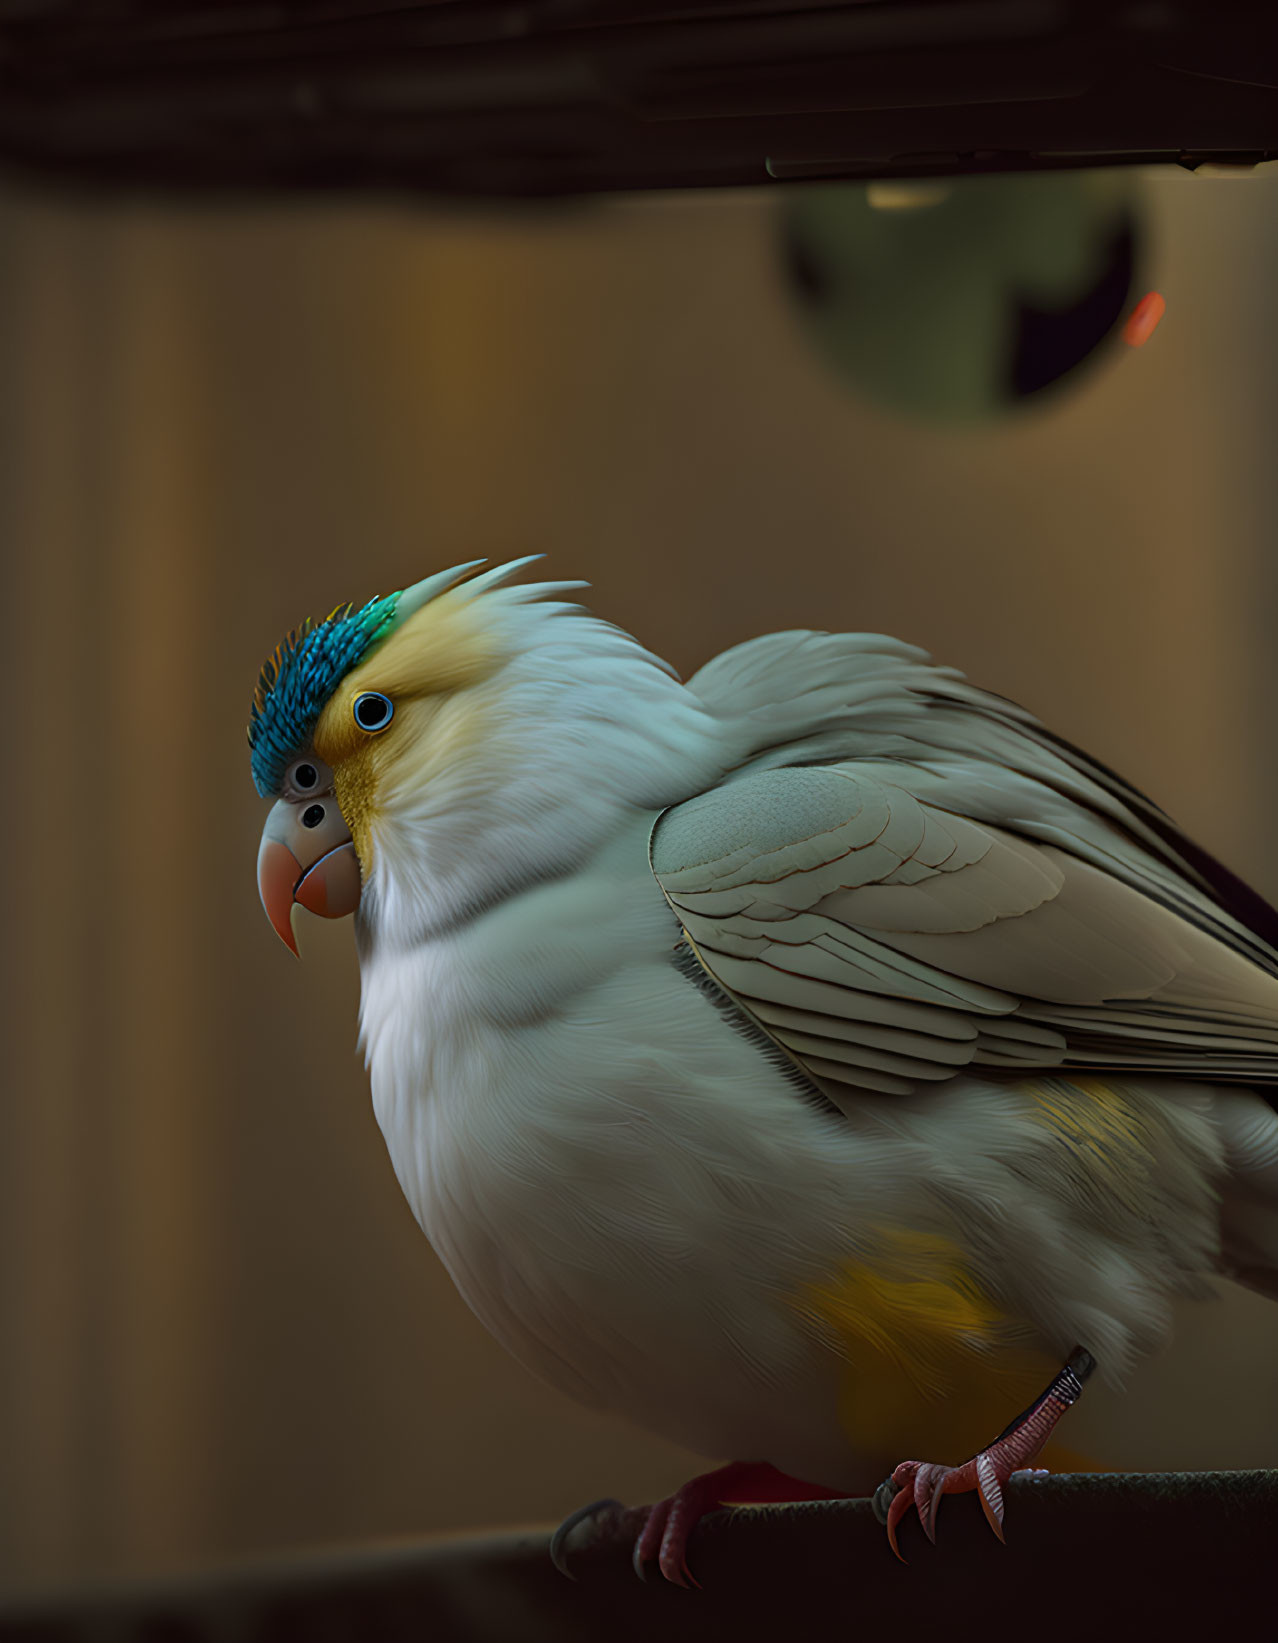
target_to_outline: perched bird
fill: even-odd
[[[265,911],[290,947],[292,906],[357,918],[362,1031],[377,1116],[408,1203],[471,1308],[520,1361],[564,1391],[728,1463],[651,1508],[635,1553],[687,1582],[687,1538],[699,1516],[724,1501],[785,1500],[880,1491],[890,1537],[912,1504],[931,1534],[943,1493],[975,1488],[997,1530],[1007,1476],[1030,1462],[1092,1368],[1118,1379],[1165,1337],[1174,1296],[1202,1293],[1217,1272],[1278,1296],[1278,1120],[1268,1100],[1278,1078],[1278,915],[1115,774],[912,646],[878,635],[785,631],[731,648],[685,682],[634,639],[570,602],[578,583],[511,584],[522,562],[480,573],[467,564],[290,634],[263,670],[248,731],[256,787],[272,798],[257,869]]]

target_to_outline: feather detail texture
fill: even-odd
[[[1229,928],[1198,921],[1062,849],[922,802],[907,787],[912,772],[903,766],[894,785],[852,763],[760,771],[689,801],[660,817],[649,845],[654,874],[708,969],[830,1093],[838,1086],[899,1093],[970,1067],[1117,1067],[1223,1079],[1278,1081],[1278,976],[1252,962],[1251,944],[1229,941]]]

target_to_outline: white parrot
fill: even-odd
[[[1032,1460],[1092,1369],[1117,1380],[1165,1338],[1174,1296],[1203,1293],[1218,1272],[1278,1296],[1278,914],[1180,832],[1152,802],[1013,706],[893,638],[798,631],[757,638],[717,657],[685,683],[630,636],[569,601],[578,583],[509,584],[521,561],[479,574],[470,563],[291,633],[263,670],[248,732],[257,789],[274,798],[259,856],[259,889],[272,924],[292,947],[291,908],[357,916],[362,1032],[378,1121],[411,1209],[471,1308],[517,1359],[560,1389],[727,1463],[650,1509],[634,1553],[684,1584],[691,1528],[719,1503],[870,1493],[878,1483],[890,1538],[912,1504],[931,1535],[942,1494],[974,1488],[1000,1534],[1006,1478]]]

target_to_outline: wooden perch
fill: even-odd
[[[366,0],[298,0],[268,7],[239,0],[119,0],[95,5],[53,0],[0,0],[0,164],[49,179],[175,191],[385,189],[515,195],[764,183],[770,178],[931,176],[1134,162],[1256,162],[1278,155],[1278,11],[1255,0],[1163,0],[1157,5],[1115,6],[1111,0],[893,0],[875,5],[815,0],[461,0],[375,5]]]
[[[616,1517],[596,1536],[585,1526],[571,1552],[575,1584],[550,1566],[545,1532],[312,1556],[249,1570],[0,1610],[0,1643],[200,1643],[221,1639],[271,1643],[498,1643],[616,1643],[825,1639],[1030,1638],[1036,1643],[1193,1638],[1268,1634],[1274,1611],[1273,1549],[1278,1541],[1278,1471],[1189,1474],[1066,1476],[1014,1480],[1008,1491],[1007,1545],[996,1542],[971,1495],[943,1502],[936,1547],[928,1545],[912,1513],[901,1535],[908,1568],[895,1561],[867,1500],[724,1512],[706,1520],[693,1537],[691,1557],[702,1591],[637,1582],[629,1551],[639,1514]]]

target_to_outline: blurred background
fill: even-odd
[[[1147,172],[987,181],[903,198],[861,187],[661,196],[500,212],[400,206],[146,206],[10,191],[0,197],[0,487],[5,689],[5,1094],[0,1106],[0,1584],[6,1588],[260,1556],[287,1547],[554,1520],[590,1498],[652,1499],[700,1467],[697,1459],[566,1404],[507,1360],[460,1303],[398,1194],[355,1051],[358,980],[350,924],[304,919],[299,966],[273,936],[258,906],[253,868],[263,810],[249,779],[243,726],[260,659],[298,618],[399,587],[455,560],[546,551],[548,575],[589,578],[592,605],[687,671],[731,642],[785,625],[881,630],[918,642],[1117,767],[1269,897],[1278,897],[1278,669],[1275,661],[1278,180]],[[1278,1464],[1278,1309],[1236,1292],[1184,1313],[1174,1349],[1123,1397],[1090,1389],[1068,1439],[1109,1467]],[[1147,288],[1166,297],[1167,317],[1144,348],[1125,348],[1119,329]]]

